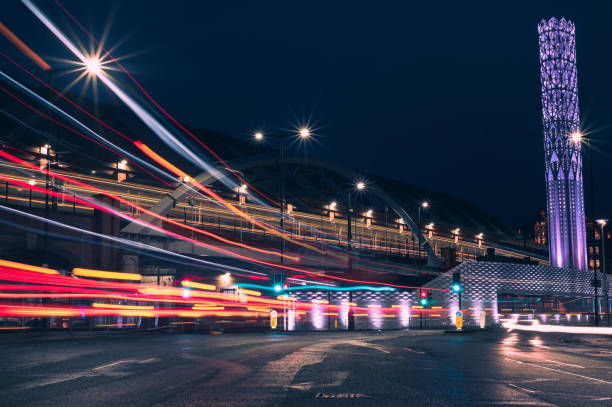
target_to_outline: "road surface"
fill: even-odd
[[[91,334],[73,337],[58,332],[41,335],[0,335],[0,406],[355,406],[477,406],[612,406],[612,338],[492,331],[458,335],[434,331],[401,331],[357,332],[330,332],[210,335],[146,333]]]

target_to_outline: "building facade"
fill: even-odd
[[[554,17],[547,21],[543,20],[538,26],[540,53],[540,61],[546,180],[547,192],[547,206],[550,262],[552,266],[587,270],[587,253],[586,244],[581,143],[578,98],[575,37],[575,26],[571,21],[563,19],[558,20]]]

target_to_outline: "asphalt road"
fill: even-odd
[[[612,405],[612,338],[578,337],[572,335],[492,332],[457,335],[433,331],[385,331],[381,332],[334,332],[278,334],[235,334],[213,335],[145,333],[83,336],[67,339],[66,335],[49,333],[43,336],[0,336],[0,406],[350,406],[409,406],[484,405],[573,406]]]

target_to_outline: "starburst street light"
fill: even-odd
[[[311,134],[310,129],[306,127],[303,127],[299,129],[299,136],[304,139],[310,137]]]
[[[358,190],[362,190],[365,189],[365,185],[366,186],[364,182],[360,181],[361,182],[357,182],[356,187]]]
[[[570,137],[572,142],[576,144],[578,144],[582,141],[583,137],[582,133],[578,131],[574,132],[570,135]]]
[[[254,136],[255,140],[261,141],[259,140],[263,140],[264,136],[264,134],[260,131],[253,133],[253,138]]]
[[[86,70],[87,73],[92,75],[94,76],[98,76],[101,72],[102,74],[102,63],[100,59],[94,56],[93,57],[89,57],[84,63]]]

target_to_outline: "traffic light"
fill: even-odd
[[[429,299],[429,295],[426,290],[420,290],[419,296],[420,298],[419,303],[424,307],[428,305]]]
[[[285,283],[285,278],[283,273],[277,273],[275,274],[274,275],[274,281],[273,288],[275,292],[279,292],[283,290],[284,289],[288,288],[288,284]]]
[[[454,272],[453,275],[453,282],[451,286],[452,291],[456,293],[458,293],[462,291],[462,288],[460,278],[460,273],[458,272]]]

